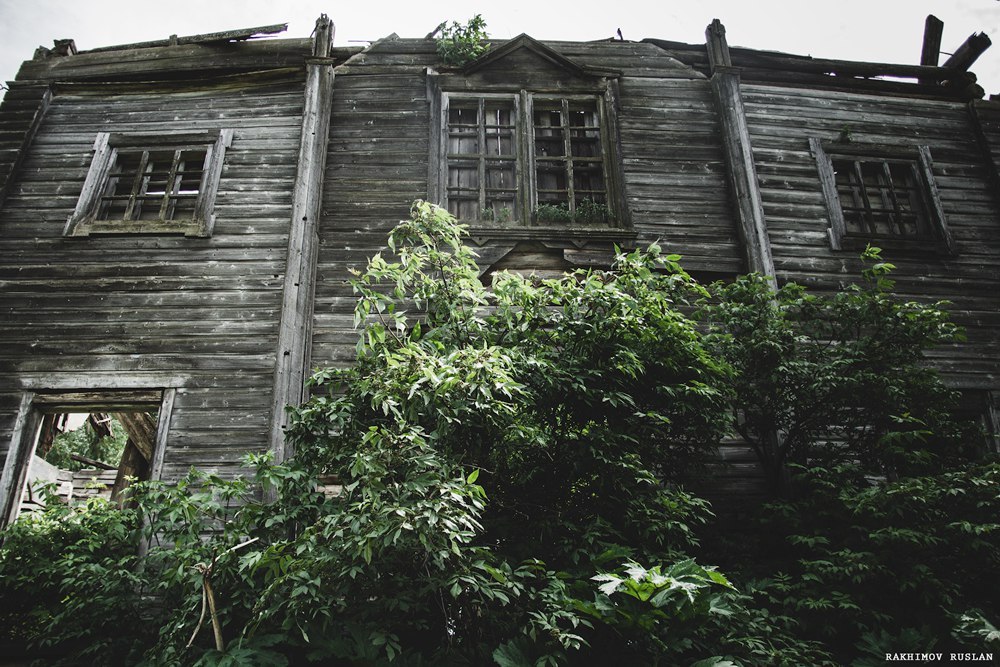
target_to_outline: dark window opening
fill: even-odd
[[[941,254],[954,254],[956,250],[936,183],[930,149],[926,146],[898,146],[837,141],[827,143],[813,136],[809,141],[810,149],[816,160],[820,187],[823,193],[828,216],[830,245],[833,250],[856,251],[871,243],[896,251]]]
[[[181,134],[139,135],[100,132],[95,140],[94,155],[76,208],[68,223],[65,233],[70,236],[88,236],[94,234],[180,234],[203,237],[210,236],[214,226],[214,204],[222,172],[226,148],[231,145],[233,130],[225,130]]]
[[[925,239],[932,236],[927,211],[922,199],[922,186],[915,162],[866,159],[834,159],[833,164],[841,209],[843,213],[846,234],[875,238]]]
[[[587,208],[588,204],[607,205],[599,119],[595,104],[570,103],[567,99],[536,104],[534,114],[535,161],[537,176],[537,198],[539,206],[555,206],[563,208],[573,217]]]

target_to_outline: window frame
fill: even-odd
[[[811,137],[809,141],[810,149],[816,161],[829,222],[828,234],[832,250],[853,250],[862,249],[870,244],[897,250],[929,251],[951,255],[955,254],[954,240],[949,230],[933,171],[933,162],[927,145],[899,146],[830,142]],[[886,169],[891,164],[908,164],[917,180],[915,185],[921,206],[916,215],[924,217],[925,234],[910,237],[856,233],[848,230],[839,194],[834,161],[848,161],[856,163],[862,161],[876,163],[881,162]]]
[[[222,129],[210,131],[162,134],[98,132],[93,147],[94,154],[76,208],[66,223],[65,236],[84,237],[96,234],[182,234],[189,237],[211,237],[215,221],[214,206],[227,148],[231,145],[234,130]],[[191,216],[182,218],[164,217],[143,220],[103,219],[98,218],[119,153],[136,153],[144,150],[205,151],[200,181]],[[129,209],[138,195],[133,191],[130,195]]]
[[[18,517],[20,506],[19,500],[24,489],[32,457],[36,447],[43,414],[118,410],[122,411],[157,410],[157,427],[148,480],[157,480],[161,478],[169,428],[177,389],[169,387],[149,387],[151,388],[117,389],[64,390],[55,389],[27,391],[23,393],[0,476],[0,531],[10,525]]]
[[[591,86],[584,90],[511,89],[497,90],[486,87],[482,90],[467,86],[458,89],[436,88],[433,92],[432,121],[430,198],[445,208],[449,208],[449,119],[452,100],[510,100],[514,116],[513,143],[515,147],[515,197],[517,214],[509,220],[459,219],[476,229],[588,231],[592,234],[601,230],[619,230],[629,228],[627,212],[621,193],[618,157],[619,151],[610,85],[605,84],[602,91]],[[592,104],[598,120],[601,163],[605,200],[608,211],[607,221],[598,223],[576,221],[555,223],[538,220],[538,161],[535,155],[535,134],[534,111],[535,103],[558,103],[564,108],[575,103]],[[481,192],[485,187],[485,181],[480,181]],[[567,183],[569,193],[573,192],[571,184]],[[567,207],[575,209],[575,201]]]

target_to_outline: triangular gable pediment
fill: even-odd
[[[562,79],[572,79],[587,81],[621,75],[616,71],[584,66],[563,55],[554,49],[523,33],[466,64],[460,71],[466,76],[483,75],[506,72],[512,74],[519,72],[535,72],[552,76]]]

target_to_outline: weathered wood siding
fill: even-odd
[[[363,267],[369,256],[384,248],[387,232],[406,215],[413,199],[429,197],[427,173],[430,150],[430,108],[425,75],[426,67],[440,67],[433,40],[390,39],[377,43],[336,71],[321,233],[312,358],[314,366],[350,363],[358,335],[353,328],[353,295],[347,283],[349,267]],[[581,65],[620,70],[618,123],[622,140],[618,157],[623,162],[624,192],[639,245],[659,240],[667,250],[685,255],[685,265],[691,270],[732,274],[744,267],[726,184],[724,159],[708,81],[702,75],[666,55],[663,50],[649,44],[618,42],[588,43],[554,42],[546,44]],[[531,81],[532,72],[523,72],[524,81]]]
[[[296,40],[294,48],[256,47],[251,58],[232,45],[179,47],[75,56],[25,65],[21,75],[56,80],[51,104],[0,212],[0,452],[6,450],[21,387],[117,387],[124,379],[150,387],[177,386],[162,476],[174,479],[192,466],[225,474],[235,470],[244,452],[266,448],[292,189],[296,171],[303,100],[303,57]],[[67,239],[62,232],[79,196],[98,131],[154,133],[222,129],[234,129],[233,142],[226,154],[215,205],[216,221],[212,238],[125,235]],[[119,73],[133,76],[144,68],[177,70],[182,77],[197,69],[199,82],[98,83]],[[272,68],[262,74],[205,72],[211,55],[217,68]]]
[[[933,158],[933,169],[946,219],[957,249],[954,256],[886,250],[882,255],[898,267],[894,275],[900,295],[919,300],[949,299],[954,320],[966,328],[968,341],[931,353],[934,363],[956,387],[989,389],[1000,386],[1000,215],[965,103],[805,89],[745,83],[742,88],[774,261],[779,280],[791,280],[821,289],[835,289],[858,278],[861,265],[855,251],[833,251],[826,232],[829,225],[815,160],[809,150],[809,137],[833,141],[847,130],[854,142],[909,146],[927,145]]]
[[[368,258],[385,247],[387,234],[400,219],[407,218],[412,201],[429,197],[427,181],[430,119],[424,71],[437,60],[430,40],[387,40],[377,43],[335,70],[333,105],[324,186],[314,314],[312,366],[346,365],[352,362],[358,333],[353,328],[354,295],[348,283],[350,267],[363,268]]]
[[[609,41],[594,43],[551,43],[558,51],[584,65],[621,70],[619,123],[626,196],[640,246],[659,239],[665,250],[683,255],[683,266],[692,271],[731,274],[745,271],[743,252],[739,244],[734,208],[728,189],[720,127],[707,77],[683,64],[652,44]]]

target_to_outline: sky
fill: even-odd
[[[951,53],[973,32],[985,32],[995,43],[972,68],[988,94],[1000,94],[1000,0],[719,0],[577,0],[573,3],[508,0],[502,3],[472,3],[467,0],[352,2],[325,0],[175,0],[154,3],[131,0],[0,0],[0,84],[14,78],[21,61],[31,58],[37,45],[51,46],[54,38],[73,38],[79,50],[121,44],[288,22],[287,37],[307,37],[320,13],[329,14],[336,26],[335,46],[361,45],[394,32],[403,37],[422,37],[444,20],[464,22],[479,10],[492,37],[508,38],[524,32],[540,39],[585,41],[612,37],[619,28],[626,39],[637,41],[647,37],[703,44],[705,27],[716,17],[725,24],[730,45],[847,60],[919,64],[924,20],[930,12],[945,22],[941,51]]]

